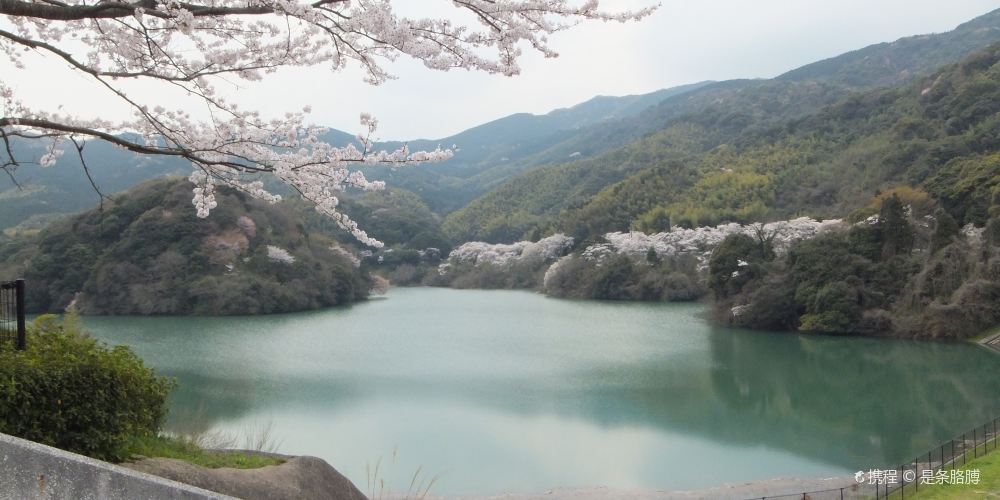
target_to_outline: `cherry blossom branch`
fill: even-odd
[[[99,210],[103,210],[104,201],[107,197],[102,193],[92,176],[83,154],[85,144],[85,141],[79,141],[74,137],[70,135],[70,141],[73,143],[82,167],[88,180],[91,185],[93,190],[99,195]]]
[[[18,164],[11,151],[9,137],[53,138],[53,144],[39,163],[52,164],[62,151],[57,146],[59,137],[72,139],[82,160],[82,146],[75,137],[100,139],[140,155],[176,157],[190,161],[194,167],[194,203],[203,218],[214,208],[215,185],[228,185],[261,199],[276,201],[279,197],[267,192],[258,178],[263,173],[280,179],[366,244],[379,245],[338,209],[338,193],[348,188],[382,189],[383,183],[369,181],[353,167],[375,164],[403,165],[446,160],[454,154],[448,148],[422,152],[373,150],[377,121],[363,114],[361,122],[366,131],[357,137],[358,146],[334,147],[319,140],[324,128],[304,125],[305,110],[267,121],[252,111],[242,110],[219,95],[212,83],[224,77],[253,82],[282,67],[325,65],[335,72],[354,62],[364,69],[366,82],[377,85],[393,77],[382,65],[402,55],[413,58],[432,69],[464,68],[505,75],[517,75],[523,45],[550,58],[558,54],[548,45],[548,36],[587,20],[627,22],[647,17],[657,6],[632,11],[602,12],[597,0],[453,0],[455,8],[472,14],[472,24],[445,18],[407,18],[395,13],[392,0],[207,0],[196,2],[173,0],[0,0],[0,13],[7,22],[0,32],[0,54],[22,70],[25,50],[56,58],[92,79],[130,108],[134,118],[117,123],[57,115],[23,106],[0,80],[0,134],[9,158],[2,168],[9,174]],[[119,84],[120,80],[152,81],[176,88],[207,107],[209,122],[198,122],[185,109],[148,105],[129,96]],[[135,141],[128,134],[137,134],[144,139]]]

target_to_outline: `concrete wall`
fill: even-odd
[[[0,434],[0,500],[66,499],[79,500],[206,499],[230,499],[234,498],[181,483],[150,475],[4,434]]]

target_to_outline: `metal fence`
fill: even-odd
[[[12,281],[0,282],[0,349],[13,348],[19,350],[24,350],[26,346],[25,313],[24,301],[25,289],[25,283],[23,279]]]
[[[962,467],[970,461],[996,449],[998,445],[998,430],[1000,430],[1000,417],[963,433],[904,464],[893,465],[883,469],[875,469],[868,471],[853,485],[838,488],[773,496],[755,497],[747,500],[778,500],[879,499],[903,499],[932,484],[956,484],[956,479],[967,480],[970,476],[957,474]]]

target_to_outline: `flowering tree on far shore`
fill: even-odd
[[[631,21],[647,16],[656,7],[612,12],[601,9],[598,0],[453,0],[454,18],[408,18],[395,13],[392,0],[211,0],[0,0],[0,57],[4,64],[24,69],[23,52],[31,50],[66,63],[71,70],[93,80],[128,106],[134,117],[121,122],[59,114],[52,110],[30,109],[19,100],[5,74],[0,74],[0,166],[10,175],[24,159],[16,158],[11,145],[12,138],[52,140],[37,163],[51,166],[62,151],[59,140],[69,141],[82,160],[83,141],[98,138],[138,154],[186,158],[195,166],[193,202],[203,218],[215,207],[215,185],[229,186],[261,199],[275,201],[280,198],[264,189],[261,174],[271,175],[288,185],[364,243],[381,247],[338,208],[338,193],[349,187],[371,190],[383,188],[383,183],[369,180],[351,165],[378,164],[407,164],[439,161],[452,157],[451,149],[413,152],[404,147],[393,152],[373,149],[377,120],[362,114],[358,146],[334,147],[319,140],[324,128],[306,124],[307,109],[268,121],[254,111],[240,109],[217,91],[213,83],[222,78],[256,81],[282,67],[324,65],[336,72],[355,62],[365,70],[367,82],[376,85],[392,78],[383,65],[403,54],[437,70],[464,68],[511,76],[519,72],[518,61],[525,47],[553,58],[548,36],[584,20]],[[203,121],[193,118],[188,108],[143,102],[127,94],[122,82],[150,81],[188,93],[202,105],[210,118]]]

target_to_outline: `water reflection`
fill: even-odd
[[[257,318],[89,318],[86,323],[102,338],[132,344],[152,365],[180,380],[169,424],[233,429],[264,420],[273,421],[287,452],[322,455],[363,485],[365,463],[400,449],[399,474],[409,476],[418,467],[448,474],[436,490],[440,493],[489,493],[605,484],[616,487],[689,488],[782,475],[825,475],[907,460],[940,441],[1000,414],[1000,396],[991,382],[1000,372],[1000,356],[972,346],[750,332],[711,328],[700,319],[698,305],[613,304],[549,300],[531,293],[434,290],[394,290],[389,299],[344,309],[305,314]]]
[[[820,455],[846,466],[899,464],[958,432],[979,425],[1000,414],[1000,396],[993,381],[998,373],[998,356],[973,346],[869,339],[846,339],[831,337],[792,336],[768,333],[715,331],[710,337],[713,355],[712,377],[716,393],[742,420],[743,431],[735,433],[769,440],[781,435],[782,447],[807,455]]]

